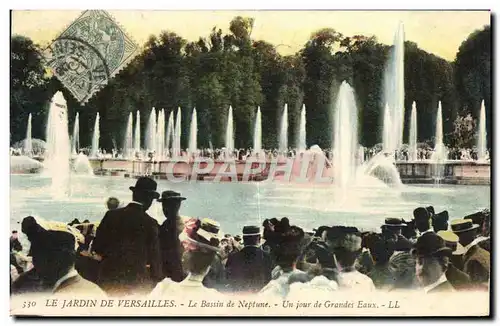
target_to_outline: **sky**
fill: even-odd
[[[293,53],[300,49],[310,37],[311,33],[321,28],[330,27],[347,36],[359,34],[367,36],[376,36],[380,43],[391,44],[399,21],[403,22],[405,31],[405,39],[415,42],[424,50],[451,61],[455,58],[458,48],[471,32],[490,24],[490,11],[484,11],[142,11],[110,10],[108,11],[139,45],[143,45],[151,33],[157,35],[163,30],[173,31],[189,41],[197,40],[200,36],[207,37],[214,26],[221,28],[224,32],[228,31],[229,22],[236,16],[254,17],[255,21],[252,38],[266,41],[277,46],[277,51],[284,55]],[[75,19],[80,15],[81,11],[65,11],[31,10],[31,11],[12,11],[12,34],[19,34],[29,37],[41,45],[46,45],[55,38]]]

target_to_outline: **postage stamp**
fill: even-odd
[[[190,316],[375,317],[492,316],[492,213],[491,208],[493,131],[491,11],[256,11],[219,13],[198,11],[84,11],[75,22],[65,11],[13,11],[11,44],[10,173],[10,314],[14,316]],[[53,35],[69,24],[45,52],[36,44],[48,44]],[[66,86],[80,103],[89,103],[85,109],[67,98]],[[43,72],[50,68],[63,85]],[[110,15],[127,27],[129,37]],[[49,16],[54,26],[42,23]]]
[[[84,12],[61,33],[44,52],[47,65],[61,82],[74,96],[81,103],[85,103],[114,76],[130,62],[138,52],[138,47],[134,42],[108,13],[102,10],[89,10]]]

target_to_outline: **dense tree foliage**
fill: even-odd
[[[48,79],[45,75],[45,70],[43,66],[39,48],[28,38],[21,36],[13,36],[11,39],[11,82],[10,95],[11,99],[10,110],[11,138],[11,143],[24,139],[26,135],[26,126],[29,114],[32,113],[33,136],[37,138],[45,138],[43,129],[46,113],[47,89]]]
[[[289,145],[295,145],[302,103],[307,107],[307,145],[317,144],[323,147],[331,147],[333,109],[339,85],[345,80],[355,89],[359,117],[360,143],[365,146],[371,146],[382,141],[383,77],[391,47],[378,42],[376,38],[360,35],[346,36],[331,28],[317,30],[296,54],[282,56],[275,46],[263,40],[252,40],[253,18],[237,17],[229,23],[229,33],[225,34],[215,26],[207,36],[191,42],[172,32],[166,31],[150,36],[139,55],[83,107],[79,105],[54,77],[47,77],[38,47],[29,39],[22,36],[12,36],[11,44],[11,144],[25,137],[28,113],[33,113],[33,136],[42,139],[48,101],[55,91],[62,89],[68,102],[71,129],[76,112],[80,112],[80,141],[83,146],[90,144],[96,112],[101,116],[101,144],[103,148],[121,147],[129,112],[141,112],[141,130],[145,131],[151,108],[165,109],[167,120],[170,113],[182,107],[182,147],[187,147],[190,120],[193,108],[198,112],[199,147],[223,147],[229,106],[233,107],[236,147],[251,147],[257,106],[261,107],[263,130],[263,147],[277,148],[279,123],[286,102],[289,113]],[[422,50],[413,42],[405,41],[405,119],[408,127],[412,101],[417,103],[419,142],[433,142],[438,101],[442,102],[444,120],[445,142],[451,145],[457,144],[452,139],[457,132],[456,122],[469,113],[477,119],[481,100],[485,99],[487,115],[491,117],[491,35],[490,26],[471,34],[462,44],[453,63]],[[405,127],[404,140],[409,136]]]
[[[486,119],[486,124],[488,136],[488,147],[491,147],[492,133],[492,95],[491,82],[492,76],[491,72],[492,36],[490,26],[485,26],[483,30],[473,32],[460,46],[454,65],[456,90],[460,104],[459,109],[462,116],[466,116],[469,112],[476,120],[479,116],[481,102],[484,98],[485,103]]]

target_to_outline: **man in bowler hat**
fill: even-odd
[[[150,216],[146,212],[152,204],[153,200],[159,198],[157,184],[153,179],[146,177],[140,177],[134,186],[130,187],[132,194],[132,201],[125,207],[107,211],[98,228],[92,247],[95,252],[102,257],[98,278],[99,285],[110,295],[115,296],[128,295],[136,293],[141,294],[149,293],[156,283],[162,279],[161,256],[158,235],[158,223]]]
[[[416,272],[417,278],[426,293],[451,292],[455,291],[452,285],[446,277],[446,272],[450,263],[449,258],[453,250],[445,246],[445,241],[434,232],[428,232],[419,237],[414,250],[412,250],[412,255],[416,256]]]
[[[402,252],[409,252],[413,246],[411,242],[402,235],[402,228],[406,226],[402,219],[398,218],[385,218],[385,224],[381,225],[385,233],[384,236],[389,240],[394,242],[394,250]]]
[[[229,288],[233,291],[238,292],[254,293],[260,291],[271,279],[271,274],[273,267],[271,256],[266,252],[261,249],[260,244],[261,239],[260,228],[257,226],[245,226],[243,229],[243,236],[244,248],[240,251],[230,255],[226,263],[226,275]]]
[[[176,282],[181,282],[185,277],[182,266],[181,259],[183,251],[178,237],[184,228],[184,224],[179,214],[181,204],[186,198],[181,196],[178,192],[168,190],[163,192],[158,200],[162,205],[163,213],[166,219],[160,227],[159,232],[160,250],[161,248],[163,275]]]
[[[477,237],[477,232],[479,228],[479,224],[474,224],[471,219],[458,219],[451,222],[451,229],[459,238],[459,243],[464,247],[465,251],[463,258],[463,271],[468,274],[473,284],[486,287],[488,286],[490,275],[490,254],[478,245],[478,243],[481,239]]]

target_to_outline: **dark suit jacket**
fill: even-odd
[[[490,275],[490,253],[483,249],[478,245],[476,244],[469,249],[464,255],[464,267],[463,271],[468,274],[470,278],[472,283],[477,284],[484,283],[488,283]]]
[[[271,273],[273,268],[272,264],[272,260],[269,254],[257,247],[247,246],[240,251],[230,255],[226,263],[226,276],[229,287],[234,291],[243,292],[259,292],[271,279]]]
[[[470,282],[471,282],[470,278],[468,275],[457,268],[452,264],[449,264],[446,273],[445,273],[448,280],[456,290],[459,290],[466,289],[470,286]]]
[[[434,288],[428,291],[430,292],[427,293],[435,293],[450,292],[454,292],[454,288],[450,282],[448,281],[447,281],[440,284]]]
[[[106,290],[114,288],[118,289],[123,288],[133,291],[137,288],[151,287],[162,279],[161,260],[158,235],[158,223],[144,211],[140,204],[131,203],[125,207],[107,211],[97,230],[92,249],[102,257],[98,278],[98,284]]]
[[[162,261],[163,278],[167,277],[176,282],[180,282],[186,277],[182,267],[182,259],[183,249],[178,238],[183,229],[183,223],[180,217],[176,219],[167,218],[162,224],[159,229],[159,238]]]

